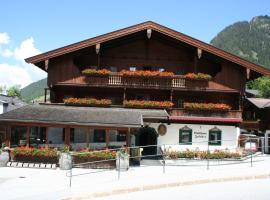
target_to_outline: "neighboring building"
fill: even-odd
[[[0,94],[0,114],[13,110],[26,105],[26,103],[19,99],[20,98],[14,97],[10,97],[6,95]]]
[[[16,109],[25,105],[27,104],[25,103],[16,97],[11,97],[1,94],[0,95],[0,115],[9,111]],[[2,127],[2,129],[0,125],[0,146],[1,145],[4,138],[5,132],[6,132],[4,127]]]
[[[123,145],[169,145],[176,149],[195,148],[206,149],[208,145],[207,140],[211,141],[210,149],[222,149],[226,148],[235,149],[238,145],[238,139],[242,121],[243,101],[245,94],[245,84],[248,79],[253,79],[263,75],[270,75],[269,70],[205,43],[153,22],[146,22],[89,39],[54,50],[26,59],[26,62],[31,63],[48,73],[48,87],[45,91],[50,90],[50,102],[38,105],[29,105],[0,116],[0,122],[5,132],[5,143],[12,147],[20,145],[58,147],[62,148],[64,144],[71,145],[73,149],[89,148],[94,149],[119,147]],[[68,106],[63,103],[66,97],[85,98],[110,99],[113,105],[109,106],[105,101],[101,102],[107,108],[95,107],[88,107]],[[163,107],[166,101],[173,102],[174,106],[167,105],[166,109],[151,108],[145,109],[125,108],[132,105],[127,105],[127,100],[137,100],[147,108],[152,103],[148,100],[160,101],[156,107]],[[213,79],[202,78],[192,75],[184,76],[188,73],[202,73],[211,75]],[[157,148],[144,149],[144,154],[151,154],[156,152]],[[163,73],[162,77],[149,76],[158,71],[175,73]],[[92,74],[85,75],[82,71],[91,67]],[[99,69],[107,69],[111,72],[104,70],[99,74],[93,74]],[[134,71],[143,70],[138,74],[134,77]],[[82,99],[77,102],[83,103]],[[127,70],[125,74],[122,70]]]

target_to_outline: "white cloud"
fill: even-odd
[[[21,87],[23,87],[31,83],[32,81],[32,80],[28,72],[23,68],[21,66],[11,65],[4,63],[5,64],[0,64],[0,85],[5,85],[9,87],[9,86],[14,85],[21,85]]]
[[[0,33],[0,44],[8,44],[10,40],[10,38],[8,34],[4,32],[2,33]]]
[[[0,56],[4,57],[8,60],[3,63],[0,63],[0,85],[6,85],[9,87],[16,84],[21,85],[21,87],[24,87],[32,82],[39,80],[46,77],[46,73],[37,67],[31,64],[27,64],[24,60],[25,58],[33,56],[41,53],[35,46],[33,37],[31,37],[21,42],[21,44],[17,47],[15,49],[7,48],[1,51],[0,52]]]
[[[3,51],[0,51],[0,55],[7,58],[12,56],[13,54],[13,52],[12,51],[8,49],[4,49]]]
[[[14,57],[19,60],[24,60],[25,58],[33,56],[42,53],[36,48],[35,48],[34,44],[34,40],[31,36],[31,38],[29,38],[25,40],[21,43],[19,47],[15,48],[14,53]]]

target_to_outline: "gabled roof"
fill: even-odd
[[[270,70],[258,65],[241,58],[237,56],[208,44],[196,39],[174,30],[151,21],[146,22],[142,23],[125,28],[102,35],[95,37],[76,43],[69,45],[41,54],[26,59],[24,60],[28,63],[36,64],[40,62],[72,52],[91,46],[118,38],[138,32],[144,30],[151,29],[165,35],[190,45],[201,49],[212,54],[232,62],[261,74],[266,75],[270,75]]]
[[[7,106],[7,112],[21,107],[27,105],[27,104],[18,98],[16,97],[8,97],[10,96],[0,94],[0,103],[8,105]]]

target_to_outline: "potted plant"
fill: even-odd
[[[116,169],[122,171],[127,171],[129,168],[129,157],[130,157],[125,148],[122,148],[117,152],[116,157]]]
[[[200,73],[189,73],[185,75],[186,83],[186,87],[191,88],[204,88],[208,87],[208,83],[212,78],[212,76],[208,74]]]
[[[61,153],[60,152],[59,166],[61,170],[70,170],[72,167],[72,155],[71,157],[69,146],[64,146],[64,147]]]
[[[0,167],[4,167],[8,165],[7,164],[9,161],[9,148],[7,147],[5,147],[1,149],[0,152]]]

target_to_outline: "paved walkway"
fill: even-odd
[[[118,174],[115,170],[98,173],[87,174],[82,176],[76,176],[72,178],[72,188],[69,187],[69,179],[66,175],[66,171],[47,169],[4,168],[0,168],[0,189],[1,199],[77,199],[88,199],[94,197],[108,196],[116,194],[127,193],[164,188],[170,188],[188,185],[194,185],[211,182],[236,181],[246,179],[253,180],[270,178],[270,155],[256,158],[252,168],[249,163],[217,166],[211,166],[208,171],[205,166],[167,166],[165,175],[161,166],[143,167],[135,167],[126,172],[121,172],[119,181]],[[97,170],[81,169],[74,169],[73,174],[87,173],[92,172],[97,172]]]

